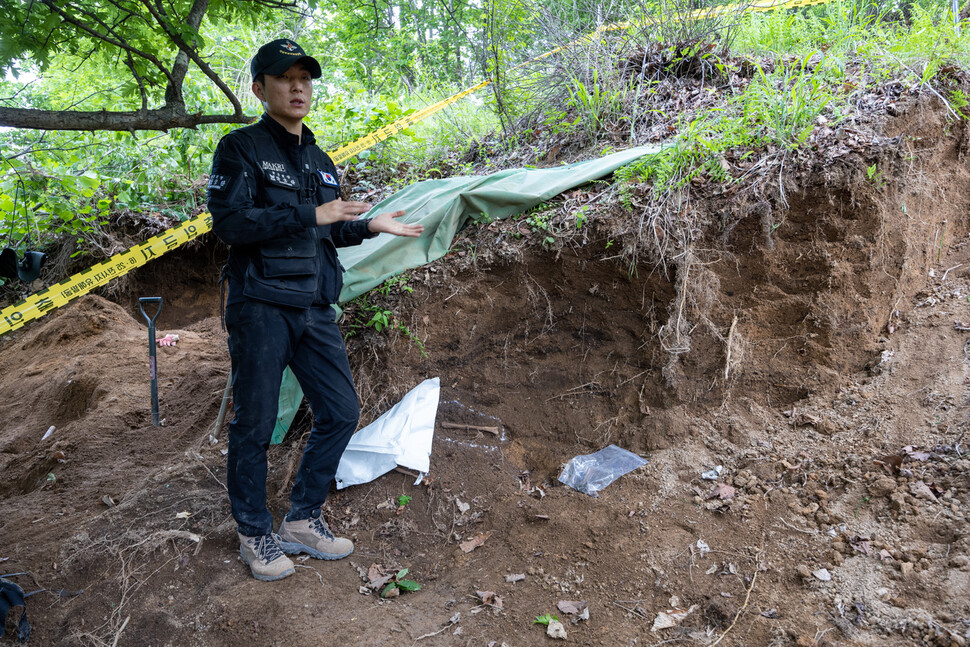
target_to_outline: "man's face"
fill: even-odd
[[[298,133],[303,119],[309,112],[312,96],[312,81],[310,72],[298,62],[280,75],[264,75],[264,84],[253,83],[252,90],[259,100],[263,102],[266,112],[292,132]]]

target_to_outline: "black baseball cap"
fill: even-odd
[[[317,60],[307,55],[304,51],[295,41],[288,39],[278,39],[261,46],[251,62],[251,73],[254,80],[259,74],[280,75],[296,63],[302,63],[309,72],[312,78],[316,79],[322,76],[321,66]]]

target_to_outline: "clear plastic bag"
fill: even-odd
[[[568,462],[558,478],[560,482],[581,492],[596,497],[598,492],[606,487],[618,478],[641,466],[645,465],[648,461],[627,450],[620,448],[615,445],[611,445],[593,454],[576,456]]]

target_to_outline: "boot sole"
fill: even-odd
[[[247,562],[242,550],[240,550],[240,555],[243,560],[249,567],[254,578],[260,581],[275,581],[283,579],[295,573],[295,568],[290,568],[277,575],[267,575],[259,574],[253,569],[252,565]]]
[[[342,559],[352,554],[353,549],[345,553],[340,554],[334,553],[326,553],[300,543],[283,541],[280,545],[284,553],[291,555],[305,553],[311,557],[317,559],[321,559],[330,561]]]

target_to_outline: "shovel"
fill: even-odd
[[[152,422],[153,426],[160,426],[159,419],[157,384],[156,346],[155,333],[155,322],[162,310],[162,297],[143,297],[139,299],[139,305],[141,312],[148,323],[149,341],[149,362],[151,389],[152,411]],[[158,307],[153,316],[149,316],[145,309],[145,304],[155,303]]]

